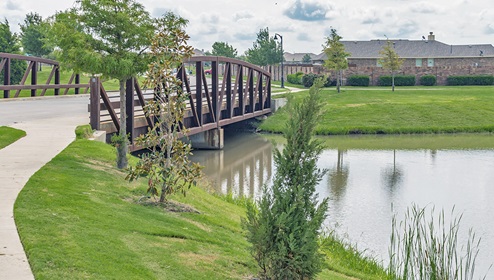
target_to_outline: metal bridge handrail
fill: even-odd
[[[21,60],[38,62],[47,64],[59,66],[59,62],[53,60],[42,58],[30,56],[21,55],[17,54],[5,53],[0,52],[0,58],[17,59]]]
[[[241,60],[226,57],[218,56],[194,56],[184,61],[185,63],[194,62],[222,62],[235,64],[243,66],[247,68],[254,69],[254,70],[262,73],[269,76],[271,75],[268,71],[260,67]]]

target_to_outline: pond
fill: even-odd
[[[328,148],[321,155],[318,165],[328,171],[317,188],[320,197],[329,197],[328,219],[325,226],[332,229],[362,250],[382,260],[387,264],[388,259],[387,255],[390,236],[392,215],[396,213],[398,221],[403,219],[406,208],[414,204],[419,206],[445,210],[447,215],[454,206],[456,214],[463,214],[460,232],[462,241],[466,240],[469,228],[473,228],[476,234],[482,238],[476,269],[479,275],[484,275],[494,260],[494,220],[491,216],[494,212],[494,135],[484,134],[454,135],[390,136],[330,137],[321,138]],[[193,160],[198,161],[205,166],[204,170],[211,183],[212,188],[219,192],[252,197],[260,197],[262,184],[270,185],[275,169],[273,161],[273,149],[283,147],[283,139],[278,136],[270,136],[233,132],[226,132],[225,147],[222,151],[196,151]],[[494,279],[494,272],[490,270],[487,279]]]

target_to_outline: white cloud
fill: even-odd
[[[418,3],[414,3],[409,6],[411,11],[412,12],[416,13],[429,14],[438,14],[442,12],[442,11],[441,7],[432,3],[428,2],[416,2]]]
[[[189,20],[187,31],[191,36],[190,44],[197,48],[209,50],[215,41],[227,41],[241,53],[251,46],[259,29],[268,27],[272,35],[276,32],[283,35],[285,50],[291,52],[320,52],[328,27],[333,26],[345,40],[364,40],[384,38],[384,34],[390,37],[406,39],[418,39],[432,31],[436,34],[436,39],[448,44],[464,44],[491,43],[494,27],[494,13],[491,0],[466,1],[462,0],[438,0],[434,1],[418,0],[381,0],[377,1],[359,0],[292,0],[288,1],[268,0],[257,0],[241,1],[219,0],[200,1],[194,0],[182,0],[178,2],[174,0],[138,0],[154,16],[160,16],[167,11],[172,11]],[[3,0],[0,5],[0,19],[7,18],[14,32],[18,32],[18,25],[28,12],[38,12],[45,18],[53,14],[58,10],[64,10],[72,6],[75,0]]]
[[[253,14],[248,11],[240,11],[242,12],[237,12],[233,15],[233,19],[234,21],[238,21],[246,19],[251,19],[255,16]]]
[[[291,19],[305,21],[319,21],[327,19],[329,14],[333,8],[328,4],[324,2],[304,0],[296,0],[284,11],[284,15]]]
[[[21,8],[19,4],[19,3],[11,1],[12,0],[9,0],[7,1],[5,6],[7,10],[13,11],[17,11],[21,10]]]

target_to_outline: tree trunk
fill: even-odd
[[[395,90],[395,75],[396,74],[392,73],[392,92],[396,91]]]
[[[172,159],[172,153],[174,137],[172,130],[172,126],[174,121],[171,114],[172,108],[172,97],[167,94],[166,107],[167,105],[166,113],[163,113],[161,117],[161,122],[165,121],[166,130],[165,128],[166,136],[165,134],[166,142],[165,140],[166,146],[166,155],[165,168],[169,168],[172,164],[171,157]],[[167,191],[166,188],[174,187],[175,186],[170,186],[165,183],[162,188],[160,199],[160,202],[165,202],[166,200]]]
[[[340,86],[341,82],[340,78],[341,74],[340,76],[340,70],[338,70],[337,73],[337,92],[340,93]]]
[[[117,146],[117,167],[120,169],[126,168],[128,164],[127,158],[128,146],[126,123],[126,103],[125,84],[125,80],[119,80],[120,89],[120,129],[119,134],[120,142]]]

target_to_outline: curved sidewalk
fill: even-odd
[[[19,193],[32,175],[71,143],[75,138],[74,131],[77,125],[88,123],[87,102],[88,98],[87,97],[67,98],[63,100],[48,99],[23,101],[21,100],[0,102],[0,125],[7,125],[25,131],[27,135],[14,143],[0,150],[0,279],[11,279],[20,280],[34,279],[22,245],[19,238],[13,215],[14,203]],[[29,112],[36,112],[30,120]],[[23,112],[18,110],[21,107],[28,110]],[[80,99],[75,103],[73,99]]]

